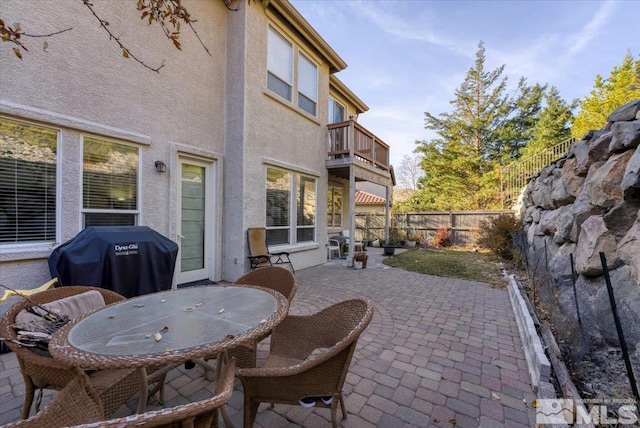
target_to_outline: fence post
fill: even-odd
[[[599,252],[606,284],[611,306],[616,329],[617,331],[624,360],[631,388],[637,403],[640,403],[640,396],[629,357],[626,343],[617,311],[617,307],[608,269],[606,258],[604,252]]]
[[[570,260],[572,275],[572,279],[573,291],[576,309],[578,319],[578,323],[580,328],[581,334],[582,336],[582,327],[581,316],[579,308],[578,298],[576,285],[577,277],[574,261],[573,255],[571,252],[570,256]]]

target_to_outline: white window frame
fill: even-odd
[[[105,214],[132,214],[134,217],[134,225],[139,225],[141,213],[140,207],[141,203],[141,185],[142,159],[140,147],[138,145],[97,135],[83,134],[82,139],[81,159],[84,161],[85,138],[89,138],[102,141],[107,143],[136,148],[138,157],[137,161],[136,182],[136,209],[105,209],[85,208],[84,203],[84,164],[81,172],[80,189],[81,195],[80,199],[81,205],[81,219],[82,227],[85,228],[85,223],[86,214],[94,213]]]
[[[60,242],[61,230],[61,216],[62,184],[61,180],[62,174],[61,162],[60,160],[62,144],[61,129],[56,127],[46,126],[39,123],[34,123],[27,120],[18,119],[7,117],[0,115],[0,119],[13,122],[27,126],[30,126],[56,132],[56,160],[55,187],[56,191],[55,200],[55,217],[54,221],[55,235],[52,240],[40,241],[22,241],[0,244],[1,253],[9,254],[14,253],[20,253],[36,251],[49,251]]]
[[[269,248],[293,246],[300,244],[317,243],[318,217],[318,179],[314,176],[269,165],[265,170],[265,198],[267,198],[266,187],[267,179],[269,170],[274,170],[289,174],[288,198],[289,208],[289,224],[286,226],[266,226],[268,239],[270,230],[287,230],[288,239],[286,243],[269,243]],[[314,216],[314,225],[298,225],[298,196],[301,177],[314,181],[314,187],[315,207]],[[298,241],[297,236],[298,229],[303,229],[305,228],[313,228],[313,238],[309,241]],[[265,217],[265,225],[267,223]]]
[[[280,31],[274,26],[270,24],[268,28],[266,88],[272,93],[289,103],[298,111],[316,118],[318,117],[319,85],[319,67],[318,62],[313,59],[313,57],[302,49],[288,37]],[[274,48],[269,41],[274,39],[271,37],[277,37],[291,46],[291,62],[292,66],[290,82],[285,77],[273,70],[274,66],[269,66],[270,62],[273,63],[274,57],[269,54]],[[311,91],[303,91],[300,84],[301,70],[301,57],[315,68],[315,94],[309,93]],[[289,97],[284,96],[276,87],[270,87],[270,76],[272,76],[285,85],[289,85],[290,93]],[[300,104],[303,97],[308,102],[313,104],[313,112],[311,112]]]

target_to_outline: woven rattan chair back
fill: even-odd
[[[284,295],[290,304],[293,299],[298,288],[295,276],[289,269],[277,266],[268,266],[263,268],[250,271],[235,281],[235,285],[242,285],[257,286],[272,289]],[[269,336],[268,333],[245,345],[228,350],[229,357],[235,357],[239,368],[250,368],[256,366],[258,343]]]
[[[297,283],[295,275],[289,270],[278,266],[270,266],[261,269],[250,271],[236,280],[234,284],[243,285],[247,285],[258,286],[275,290],[284,295],[290,304],[297,291]]]
[[[26,428],[48,428],[67,427],[87,423],[97,422],[104,419],[104,412],[101,399],[95,390],[91,385],[89,378],[79,369],[72,369],[77,371],[74,377],[51,401],[47,406],[35,415],[28,419],[24,419],[17,422],[6,425],[2,427],[11,428],[17,427]]]
[[[0,337],[4,338],[7,345],[16,355],[25,384],[25,400],[22,412],[23,419],[28,419],[36,388],[61,390],[72,380],[76,377],[71,366],[45,355],[38,354],[29,349],[14,342],[17,338],[17,333],[12,326],[17,315],[23,310],[36,304],[44,304],[67,297],[93,290],[100,292],[106,305],[125,300],[123,296],[111,290],[87,286],[70,286],[51,289],[34,294],[27,300],[22,298],[7,311],[0,322]],[[90,378],[93,386],[101,397],[106,414],[109,415],[114,411],[129,397],[138,390],[138,379],[133,370],[106,370],[93,373]]]
[[[316,402],[318,407],[330,407],[332,426],[337,428],[337,405],[340,404],[343,418],[347,417],[342,390],[358,339],[373,317],[373,307],[369,302],[359,299],[354,299],[338,303],[311,315],[303,316],[288,316],[274,331],[271,338],[270,352],[263,367],[250,369],[239,369],[238,374],[243,384],[244,394],[244,427],[252,427],[256,416],[258,407],[261,402],[297,405],[301,398],[332,396],[334,401],[329,405],[325,405],[320,401]]]
[[[82,426],[86,428],[112,428],[140,426],[149,427],[176,428],[185,428],[189,427],[200,428],[219,427],[219,409],[230,400],[233,392],[236,367],[235,359],[231,359],[225,367],[216,382],[215,395],[211,398],[174,407],[162,409],[96,423]]]
[[[6,428],[52,428],[81,426],[85,428],[107,428],[143,426],[147,427],[180,428],[192,427],[199,428],[218,427],[218,411],[220,407],[228,402],[231,397],[233,390],[236,365],[232,359],[224,369],[220,377],[216,382],[215,395],[207,399],[182,405],[109,420],[105,420],[104,412],[100,398],[92,386],[87,376],[81,372],[59,393],[52,400],[42,411],[28,419],[7,425]]]

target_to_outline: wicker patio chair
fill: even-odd
[[[193,402],[175,407],[156,410],[130,416],[83,425],[84,428],[111,428],[144,426],[149,427],[178,428],[206,428],[219,426],[219,413],[220,407],[226,404],[230,399],[233,393],[236,368],[235,360],[231,359],[225,367],[216,382],[214,396],[201,401]]]
[[[66,427],[86,423],[91,423],[104,419],[104,411],[101,399],[87,375],[81,370],[77,368],[72,368],[73,378],[67,384],[51,401],[44,409],[28,419],[25,419],[2,426],[6,428],[20,427],[25,428],[49,428]]]
[[[108,289],[86,286],[66,286],[47,290],[31,295],[28,300],[21,298],[18,302],[8,309],[0,322],[0,335],[8,346],[16,355],[25,384],[25,400],[22,413],[22,419],[28,418],[36,389],[46,389],[61,390],[75,377],[72,366],[61,362],[43,353],[37,353],[15,342],[17,338],[17,333],[13,326],[17,315],[22,311],[35,304],[43,304],[96,289],[99,292],[107,305],[124,300],[123,296]],[[125,370],[104,370],[92,372],[90,378],[93,386],[102,399],[105,415],[109,416],[132,395],[139,390],[140,383],[135,370],[123,369]],[[166,373],[163,369],[150,372],[148,382],[156,385],[152,391],[162,390]]]
[[[258,286],[275,290],[284,295],[290,304],[297,291],[297,282],[294,274],[287,269],[274,266],[269,266],[263,268],[251,271],[247,273],[235,281],[235,285],[243,285]],[[229,350],[228,353],[229,357],[235,357],[239,368],[251,368],[256,366],[257,349],[258,343],[268,337],[269,332],[253,341],[252,343]]]
[[[42,411],[28,419],[7,425],[6,428],[51,428],[81,426],[85,428],[96,428],[135,427],[144,425],[146,427],[192,427],[196,428],[213,427],[218,427],[219,421],[219,408],[228,402],[233,392],[235,372],[235,361],[231,360],[216,383],[215,393],[213,397],[200,401],[177,406],[109,420],[105,420],[104,412],[101,400],[88,377],[82,371],[59,393],[52,400]]]
[[[373,315],[373,307],[369,302],[359,299],[354,299],[338,303],[311,315],[303,316],[289,316],[275,328],[272,334],[270,352],[262,368],[239,369],[238,374],[244,387],[244,428],[252,427],[261,402],[297,405],[300,399],[306,397],[332,397],[332,404],[326,405],[319,399],[317,406],[331,409],[332,426],[337,427],[337,406],[340,402],[343,419],[347,417],[342,393],[342,389],[358,338],[370,322]]]
[[[249,258],[251,269],[255,269],[276,264],[288,264],[295,274],[295,270],[289,257],[289,252],[269,252],[266,236],[266,228],[248,228],[247,234],[249,253],[248,259]]]

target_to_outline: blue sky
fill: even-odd
[[[521,77],[526,77],[529,84],[540,83],[556,86],[565,100],[586,97],[592,88],[597,74],[607,77],[614,66],[620,65],[628,49],[637,60],[640,54],[640,0],[610,1],[553,1],[549,0],[527,1],[506,0],[494,1],[359,0],[290,0],[293,5],[348,64],[348,68],[336,75],[369,106],[370,110],[358,118],[361,123],[391,146],[391,163],[398,167],[403,156],[413,151],[416,140],[431,139],[434,135],[424,129],[424,111],[434,114],[451,110],[450,102],[469,69],[473,67],[479,42],[484,41],[486,52],[485,70],[491,70],[504,64],[509,83],[514,86]]]

